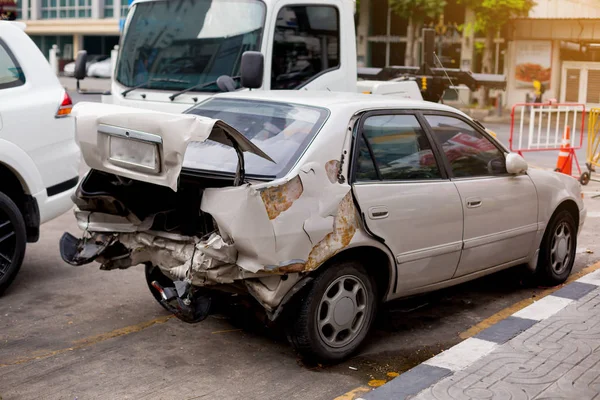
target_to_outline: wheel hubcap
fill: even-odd
[[[361,280],[354,276],[347,275],[338,278],[329,285],[320,302],[316,318],[320,337],[326,344],[332,347],[342,347],[353,341],[361,331],[367,316],[368,295],[365,287]]]
[[[553,270],[558,274],[562,274],[568,267],[571,260],[572,240],[572,236],[569,225],[563,221],[557,228],[552,239],[551,256],[551,262]]]
[[[16,238],[14,228],[10,220],[7,215],[0,211],[0,281],[8,272],[8,270],[12,263],[16,246]]]

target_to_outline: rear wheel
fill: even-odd
[[[330,266],[318,275],[310,287],[299,300],[298,310],[287,328],[287,333],[290,343],[301,353],[311,359],[328,362],[334,362],[339,361],[351,355],[360,345],[366,336],[372,324],[376,312],[377,300],[377,291],[374,282],[361,265],[355,262],[342,262]]]
[[[23,261],[26,245],[26,231],[24,219],[19,209],[13,201],[7,196],[0,192],[0,295],[4,292],[13,281],[17,274]]]
[[[577,230],[574,218],[568,211],[564,210],[556,214],[550,222],[544,235],[540,249],[538,264],[536,270],[536,275],[541,284],[552,286],[564,283],[570,274],[574,263],[577,241]]]

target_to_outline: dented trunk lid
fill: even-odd
[[[176,191],[185,153],[190,142],[201,142],[211,140],[234,148],[238,154],[238,180],[244,172],[244,161],[243,152],[250,152],[270,161],[274,162],[270,157],[238,131],[223,121],[190,114],[174,114],[114,105],[82,102],[76,105],[73,110],[76,121],[76,136],[85,162],[90,168],[137,180],[168,187]]]

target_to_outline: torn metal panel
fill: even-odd
[[[217,224],[221,236],[226,240],[231,240],[235,242],[235,247],[238,252],[237,265],[251,272],[257,272],[264,269],[264,265],[276,265],[279,261],[276,254],[276,241],[273,226],[269,218],[260,194],[253,186],[245,185],[244,186],[223,188],[211,188],[205,189],[201,205],[201,211],[211,214]]]
[[[131,215],[127,216],[122,216],[110,214],[85,211],[82,211],[76,208],[75,214],[79,228],[84,231],[97,232],[106,232],[129,233],[149,230],[152,225],[154,218],[150,217],[141,222],[136,218]]]
[[[267,277],[255,279],[248,279],[244,281],[249,292],[263,307],[269,311],[272,311],[279,305],[286,294],[296,284],[300,278],[299,274],[290,274],[286,280],[276,276]]]
[[[176,191],[185,153],[189,142],[203,142],[209,139],[225,145],[234,147],[243,160],[241,152],[245,151],[253,153],[270,161],[274,161],[243,135],[222,121],[189,114],[173,114],[135,108],[104,104],[81,102],[72,109],[76,120],[76,137],[87,165],[91,168],[125,177],[168,187]]]
[[[297,176],[280,186],[271,186],[261,190],[261,197],[265,206],[269,219],[272,220],[278,217],[283,212],[289,209],[292,205],[303,193],[303,187],[302,182],[299,176]]]
[[[315,245],[308,257],[305,268],[308,271],[313,270],[344,248],[349,245],[355,233],[359,227],[359,220],[353,198],[352,193],[348,192],[342,201],[339,205],[337,213],[334,220],[333,232],[329,233],[325,238]]]

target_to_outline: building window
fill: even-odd
[[[121,2],[121,17],[125,17],[127,15],[129,7],[129,0],[120,0]]]
[[[105,0],[104,3],[104,18],[113,18],[114,16],[113,4],[113,0]]]
[[[41,19],[68,18],[91,18],[92,0],[42,0],[41,5]]]

